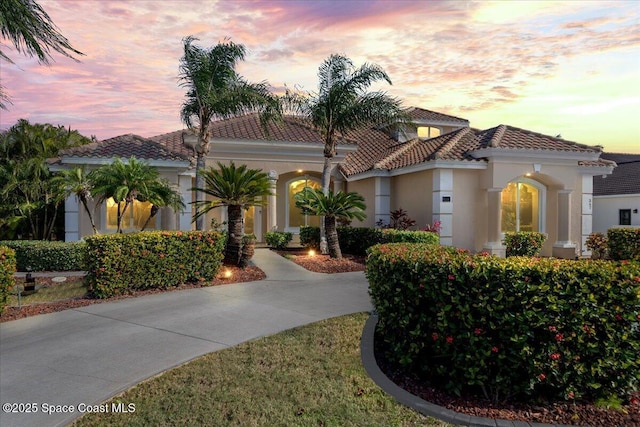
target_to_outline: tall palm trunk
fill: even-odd
[[[82,197],[81,196],[80,200],[89,218],[93,231],[94,234],[98,234],[98,233],[94,220],[93,216],[88,206],[88,204],[86,198]]]
[[[196,188],[200,189],[205,188],[206,183],[205,178],[202,172],[205,170],[206,162],[206,154],[199,152],[197,153],[196,170]],[[196,230],[205,231],[205,215],[196,217]],[[201,191],[196,191],[195,197],[196,201],[195,207],[196,211],[193,215],[197,215],[199,203],[203,201],[205,197],[204,193]]]
[[[159,209],[156,205],[152,205],[150,210],[150,214],[148,218],[146,220],[140,231],[144,231],[150,222],[156,215],[159,210]]]
[[[242,214],[242,205],[228,205],[228,232],[227,243],[225,251],[225,262],[232,265],[238,265],[241,255],[243,231]]]
[[[342,257],[341,250],[339,244],[336,223],[336,216],[325,216],[324,220],[326,235],[328,246],[328,251],[331,258],[341,259]]]
[[[332,156],[330,156],[325,153],[324,163],[323,167],[322,178],[322,188],[323,194],[328,195],[330,187],[331,169]],[[320,240],[320,252],[323,254],[328,254],[330,250],[329,245],[327,241],[327,234],[326,230],[325,221],[321,221]]]

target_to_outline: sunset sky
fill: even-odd
[[[607,151],[640,153],[640,1],[391,1],[190,1],[152,0],[148,1],[38,0],[40,4],[75,48],[85,54],[78,63],[57,54],[50,68],[15,52],[7,40],[2,40],[2,49],[16,64],[0,63],[0,79],[12,101],[7,112],[0,110],[0,129],[7,129],[19,119],[65,125],[101,139],[131,133],[147,137],[184,128],[178,115],[185,91],[178,84],[178,66],[182,51],[182,38],[190,34],[198,38],[201,46],[209,47],[227,37],[248,47],[248,57],[237,69],[249,81],[267,80],[278,93],[285,85],[313,92],[317,87],[317,68],[332,52],[349,56],[357,66],[369,61],[384,67],[394,84],[375,86],[401,99],[403,103],[466,118],[473,127],[482,129],[507,124],[590,145],[603,145]]]

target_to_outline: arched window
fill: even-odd
[[[317,179],[306,176],[304,177],[297,178],[287,183],[287,208],[286,212],[287,216],[287,231],[298,231],[300,226],[320,226],[320,217],[316,216],[303,215],[300,210],[296,206],[294,196],[306,187],[310,187],[316,189],[321,188],[321,184]]]
[[[521,178],[509,183],[502,191],[502,232],[529,231],[544,232],[544,204],[546,189],[541,183],[530,179]]]
[[[141,202],[137,200],[134,200],[125,213],[121,225],[123,230],[139,230],[143,227],[150,216],[152,204],[149,202]],[[112,197],[106,200],[106,226],[107,230],[117,230],[117,217],[118,205]],[[155,229],[158,215],[150,220],[145,229]],[[124,209],[125,202],[120,202],[120,209]]]

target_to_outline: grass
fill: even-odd
[[[108,406],[112,403],[135,404],[135,413],[90,413],[75,422],[74,426],[173,426],[177,425],[258,426],[446,426],[449,425],[422,415],[396,402],[373,383],[361,366],[359,345],[361,332],[368,315],[361,313],[327,320],[245,343],[229,349],[209,354],[138,385],[109,401]]]
[[[37,281],[36,285],[37,292],[29,295],[21,295],[21,305],[52,302],[85,296],[88,292],[82,277],[70,277],[64,282],[51,285],[43,288]],[[18,298],[14,289],[8,297],[8,306],[18,306]]]

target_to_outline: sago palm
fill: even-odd
[[[366,219],[364,198],[360,194],[353,192],[334,192],[330,190],[325,195],[322,190],[307,187],[303,190],[295,195],[296,206],[301,209],[304,214],[312,215],[323,216],[328,246],[328,251],[331,258],[342,258],[338,237],[336,225],[336,219],[342,219],[351,220],[355,218],[359,220]]]
[[[261,122],[265,128],[268,121],[281,119],[279,99],[271,93],[267,82],[249,83],[236,72],[236,64],[244,59],[246,51],[244,45],[225,40],[206,50],[192,43],[198,39],[190,36],[183,39],[184,54],[180,61],[180,85],[188,90],[180,112],[182,121],[197,134],[196,150],[196,188],[203,188],[205,184],[203,173],[207,156],[210,150],[210,135],[209,126],[212,120],[232,117],[259,110]],[[199,231],[204,229],[204,217],[197,215],[196,227]],[[205,199],[200,191],[196,191],[196,206]]]
[[[195,202],[197,207],[197,217],[202,217],[213,209],[226,206],[228,213],[228,229],[227,244],[225,250],[225,262],[235,265],[239,262],[242,247],[243,227],[243,215],[245,210],[252,206],[266,206],[265,196],[272,195],[271,187],[268,174],[258,169],[250,169],[245,165],[236,166],[232,161],[228,166],[218,162],[217,169],[212,167],[205,170],[202,174],[205,183],[204,187],[194,188],[193,191],[200,191],[212,199]]]

